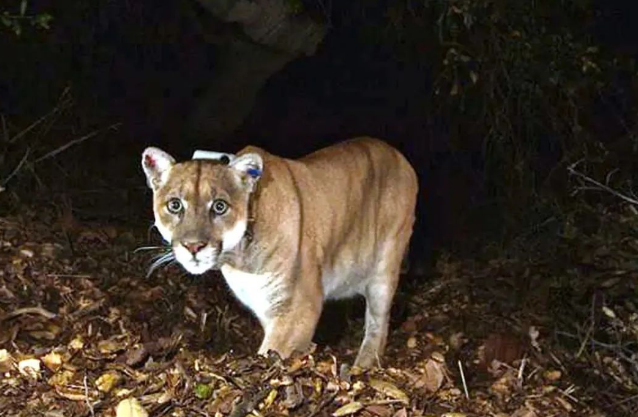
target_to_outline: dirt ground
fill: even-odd
[[[42,207],[29,207],[0,218],[0,416],[116,416],[136,416],[389,416],[491,416],[495,417],[614,416],[638,415],[638,267],[635,213],[601,213],[599,225],[594,231],[564,230],[554,246],[525,247],[513,254],[489,248],[471,259],[437,252],[435,266],[422,277],[405,276],[395,303],[391,333],[383,368],[366,372],[349,368],[361,340],[363,325],[361,301],[327,305],[314,352],[285,360],[253,357],[262,335],[256,319],[236,302],[217,273],[191,278],[174,264],[145,276],[155,251],[135,249],[159,243],[157,235],[138,225],[105,221],[89,222]]]

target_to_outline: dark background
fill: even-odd
[[[37,10],[45,10],[56,17],[49,32],[34,31],[17,38],[6,32],[0,38],[0,112],[17,125],[25,125],[51,110],[66,87],[71,86],[75,104],[71,121],[78,133],[120,122],[119,129],[68,152],[104,187],[123,187],[133,179],[143,186],[143,178],[138,166],[139,153],[147,145],[161,146],[178,157],[187,158],[195,148],[212,148],[211,139],[188,133],[186,123],[211,73],[217,71],[217,47],[206,42],[186,17],[179,2],[138,2],[100,1],[87,4],[46,1],[36,3]],[[256,144],[282,156],[295,157],[358,134],[380,137],[402,150],[419,173],[422,190],[414,245],[424,254],[431,245],[452,245],[477,227],[471,216],[490,203],[482,182],[483,158],[480,135],[467,132],[463,147],[452,147],[449,137],[456,127],[445,117],[432,93],[433,63],[436,59],[435,40],[411,43],[409,54],[396,38],[381,36],[388,27],[385,2],[363,8],[359,2],[332,2],[327,16],[329,31],[314,55],[294,60],[267,82],[246,122],[218,150],[234,152],[247,144]],[[638,52],[637,1],[595,1],[594,21],[584,23],[582,30],[613,51],[633,56]],[[559,157],[556,150],[547,149],[550,159]],[[482,226],[489,220],[480,216]]]

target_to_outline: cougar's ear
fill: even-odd
[[[158,148],[150,147],[145,149],[142,156],[142,166],[147,178],[147,183],[151,189],[156,190],[163,185],[166,180],[166,175],[171,167],[175,164],[175,159],[167,153]]]
[[[249,187],[250,191],[253,191],[257,181],[261,178],[263,170],[263,159],[258,153],[248,153],[236,157],[229,163],[229,167],[239,172],[243,179],[245,184]]]

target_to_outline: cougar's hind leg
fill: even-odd
[[[354,365],[364,368],[370,368],[376,365],[380,366],[380,360],[386,344],[392,301],[396,287],[396,279],[386,275],[377,275],[373,280],[365,289],[366,309],[365,316],[365,333],[363,341]],[[398,271],[396,273],[398,279]]]
[[[364,290],[364,296],[366,300],[365,325],[365,335],[359,352],[355,361],[355,365],[364,368],[368,368],[381,365],[381,358],[384,352],[387,340],[391,309],[399,278],[404,257],[411,232],[411,228],[390,239],[385,245],[384,254],[380,259],[376,267],[376,272]]]

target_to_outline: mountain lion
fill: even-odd
[[[148,148],[143,152],[142,165],[153,194],[155,224],[165,240],[172,245],[172,256],[191,274],[201,274],[212,269],[219,269],[236,297],[256,315],[266,333],[258,353],[265,354],[271,349],[286,358],[295,350],[303,351],[309,347],[325,300],[363,295],[366,300],[365,335],[354,365],[367,368],[378,364],[386,343],[391,304],[397,285],[403,256],[412,233],[418,184],[414,169],[398,151],[382,141],[370,138],[357,138],[323,149],[296,160],[281,158],[256,147],[248,147],[224,160],[197,159],[176,163],[173,157],[158,148]]]

